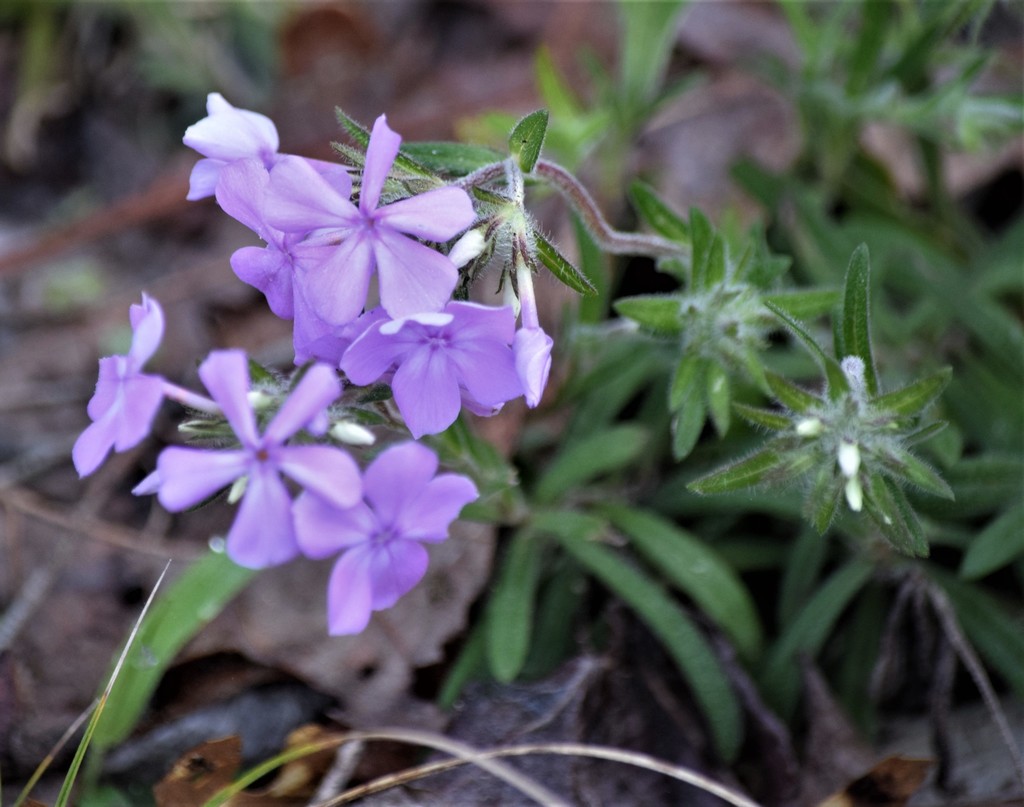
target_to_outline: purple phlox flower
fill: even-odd
[[[535,407],[539,404],[546,386],[551,366],[551,353],[553,341],[540,326],[531,270],[522,262],[516,269],[516,286],[518,291],[522,326],[516,333],[513,345],[516,369],[524,390],[524,396],[528,406]]]
[[[301,281],[319,317],[338,326],[355,319],[364,307],[372,274],[377,272],[381,303],[391,317],[402,317],[429,311],[439,311],[449,299],[459,272],[447,257],[414,239],[445,242],[472,224],[475,218],[472,202],[463,189],[445,186],[378,207],[386,178],[399,149],[401,138],[387,126],[385,116],[377,118],[368,144],[358,207],[302,162],[284,158],[271,170],[270,201],[265,210],[268,223],[287,232],[313,232],[306,242],[336,245],[329,259],[313,270],[301,272]]]
[[[328,590],[328,624],[331,635],[354,634],[365,629],[372,611],[389,608],[424,577],[429,559],[422,542],[435,543],[446,539],[450,525],[465,505],[479,497],[472,480],[457,474],[436,475],[438,458],[429,448],[410,441],[387,449],[369,465],[364,475],[364,501],[342,510],[308,491],[299,498],[294,507],[299,544],[304,555],[319,559],[343,551],[332,572]]]
[[[143,366],[158,349],[164,330],[163,311],[155,299],[143,294],[141,305],[131,305],[129,314],[133,335],[128,354],[102,358],[99,362],[99,375],[95,392],[88,404],[87,411],[92,422],[77,439],[72,451],[73,462],[80,476],[84,477],[96,470],[112,448],[120,453],[140,443],[149,433],[153,419],[164,397],[164,379],[159,376],[142,373]]]
[[[514,316],[510,307],[495,308],[467,302],[450,302],[441,313],[427,313],[371,325],[349,348],[342,359],[341,368],[354,384],[365,385],[373,382],[396,365],[391,384],[397,406],[414,437],[440,432],[452,424],[458,416],[461,398],[472,400],[478,411],[492,409],[523,394],[511,346],[514,334]]]
[[[207,117],[188,127],[183,138],[183,143],[204,156],[194,167],[190,177],[190,189],[186,199],[197,200],[214,194],[220,172],[228,164],[247,158],[258,158],[267,170],[283,155],[278,155],[279,139],[276,127],[270,119],[262,114],[234,107],[218,93],[210,93],[207,97]],[[343,165],[316,160],[308,160],[315,170],[333,178],[347,173]]]
[[[292,516],[291,496],[281,474],[337,507],[349,507],[360,501],[362,490],[358,467],[347,453],[326,445],[287,445],[287,439],[316,420],[322,411],[340,395],[340,383],[333,368],[318,363],[309,368],[260,436],[256,418],[247,396],[250,384],[247,359],[242,351],[228,350],[212,352],[199,368],[200,378],[222,410],[242,446],[236,449],[212,450],[184,447],[169,447],[160,454],[157,465],[159,502],[170,511],[180,511],[196,504],[243,477],[247,480],[238,513],[227,537],[227,553],[237,564],[255,569],[278,564],[291,560],[298,552]]]

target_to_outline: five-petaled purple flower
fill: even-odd
[[[164,331],[164,316],[161,308],[155,300],[143,294],[141,305],[132,305],[129,312],[133,335],[128,354],[100,358],[98,379],[95,392],[88,404],[87,411],[92,422],[77,439],[72,451],[73,464],[82,478],[97,469],[112,448],[120,452],[135,446],[148,435],[154,417],[164,397],[164,379],[159,376],[142,373],[142,367],[157,350]]]
[[[328,259],[315,268],[298,273],[316,313],[327,322],[339,326],[354,320],[364,308],[373,272],[378,276],[381,303],[391,318],[441,310],[456,285],[458,271],[447,257],[414,239],[445,242],[472,224],[476,216],[470,198],[462,188],[442,187],[378,207],[388,173],[397,155],[401,140],[381,116],[377,119],[370,136],[357,206],[299,158],[281,158],[271,171],[270,191],[264,214],[269,225],[286,232],[311,232],[307,244],[337,244]]]
[[[292,514],[292,500],[281,474],[340,509],[353,506],[363,497],[359,469],[347,453],[327,445],[286,445],[288,438],[318,419],[324,409],[341,394],[336,371],[324,364],[311,366],[260,436],[255,416],[247,397],[250,385],[247,358],[240,350],[213,351],[199,368],[200,378],[220,407],[242,446],[238,449],[214,450],[170,446],[159,455],[157,466],[159,500],[168,511],[180,511],[198,503],[239,479],[246,478],[242,503],[227,538],[227,552],[233,561],[245,567],[260,568],[287,562],[298,553]]]
[[[421,542],[437,543],[446,539],[450,525],[465,505],[478,497],[477,489],[468,478],[453,473],[436,476],[438,457],[427,447],[410,442],[388,448],[369,465],[364,476],[364,501],[346,509],[339,509],[309,490],[294,505],[299,545],[306,556],[319,559],[344,551],[331,574],[328,591],[328,624],[331,635],[359,633],[366,627],[372,611],[389,608],[422,579],[428,564],[428,555]]]
[[[365,385],[374,382],[393,366],[397,365],[391,384],[397,406],[414,438],[443,431],[457,419],[463,397],[471,408],[492,410],[523,393],[511,347],[514,336],[514,316],[511,307],[495,308],[467,302],[450,302],[441,313],[429,313],[373,324],[349,347],[342,359],[341,368],[354,384]]]

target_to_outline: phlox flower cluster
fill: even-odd
[[[317,559],[338,556],[327,593],[329,632],[344,635],[364,630],[373,611],[390,607],[423,577],[429,560],[424,544],[443,541],[464,506],[479,497],[474,483],[463,475],[440,473],[438,455],[422,444],[406,440],[378,452],[363,472],[348,449],[373,443],[375,436],[353,420],[350,388],[386,383],[413,439],[445,430],[463,409],[487,416],[521,395],[531,407],[539,403],[549,372],[552,341],[539,326],[530,272],[518,271],[513,304],[497,307],[451,299],[462,267],[485,249],[473,201],[463,188],[442,184],[412,196],[390,175],[402,141],[381,115],[374,124],[361,169],[280,153],[277,127],[263,115],[235,108],[215,92],[208,97],[207,116],[188,128],[183,141],[202,155],[191,174],[189,200],[214,196],[221,209],[256,233],[262,244],[240,248],[230,258],[235,275],[262,292],[275,316],[292,321],[296,374],[292,384],[252,381],[248,357],[239,350],[215,350],[197,370],[208,396],[193,393],[143,369],[157,351],[166,327],[161,306],[147,295],[129,310],[133,337],[126,354],[101,359],[96,392],[86,407],[91,423],[74,444],[73,461],[81,477],[96,471],[111,450],[126,451],[146,438],[165,397],[181,403],[206,424],[207,443],[164,448],[154,470],[134,492],[154,495],[172,513],[197,506],[223,493],[238,509],[226,539],[226,553],[238,564],[252,568],[274,567],[302,555]]]

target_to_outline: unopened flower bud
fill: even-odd
[[[800,436],[807,437],[812,437],[820,435],[823,430],[823,425],[820,419],[816,417],[804,418],[796,424],[795,429],[796,433]]]
[[[861,459],[858,444],[844,440],[840,444],[838,451],[838,463],[843,475],[849,479],[855,477],[860,467]]]
[[[863,504],[863,492],[858,476],[852,476],[847,480],[844,490],[848,504],[851,510],[855,512],[861,512]]]
[[[258,390],[250,390],[247,394],[247,399],[253,410],[258,411],[268,408],[274,401],[273,397]]]
[[[368,446],[374,444],[376,438],[374,434],[366,428],[360,425],[350,421],[339,421],[332,426],[329,433],[335,439],[346,444],[358,446]]]
[[[857,356],[846,356],[841,361],[840,365],[843,372],[852,389],[856,393],[863,393],[866,387],[865,376],[865,366],[863,360]]]
[[[466,232],[453,246],[448,256],[450,261],[459,269],[482,254],[486,246],[486,241],[482,232],[478,229],[473,229]]]
[[[235,480],[230,489],[227,496],[227,502],[232,505],[240,501],[244,494],[248,483],[248,476],[241,476]]]

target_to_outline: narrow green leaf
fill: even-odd
[[[887,3],[867,2],[860,6],[861,25],[849,64],[846,86],[847,95],[854,98],[870,86],[883,47],[887,41],[887,34],[890,24],[889,16],[893,7]]]
[[[709,289],[708,272],[709,261],[715,244],[716,234],[712,225],[703,212],[696,208],[692,208],[690,212],[690,229],[692,244],[690,291]]]
[[[762,678],[761,691],[787,716],[792,712],[801,684],[794,660],[803,652],[815,658],[827,639],[834,634],[835,625],[854,597],[869,582],[873,570],[871,564],[855,558],[833,573],[805,603],[803,608],[792,622],[785,626],[781,636],[770,652]]]
[[[795,319],[811,319],[825,314],[832,310],[840,302],[840,291],[833,289],[811,289],[780,292],[764,295],[762,299],[771,303],[786,312]]]
[[[724,368],[717,361],[708,361],[706,376],[706,398],[711,419],[719,436],[724,437],[727,433],[730,425],[731,403],[731,392],[729,378]]]
[[[764,305],[779,317],[787,327],[807,349],[815,359],[826,375],[829,396],[832,400],[836,400],[843,394],[849,392],[849,384],[838,362],[825,354],[821,348],[799,322],[792,318],[786,311],[770,302],[765,300]]]
[[[803,413],[815,407],[821,406],[822,402],[817,397],[778,374],[771,371],[765,371],[765,377],[770,390],[779,402],[794,412]]]
[[[829,542],[820,535],[809,529],[801,529],[796,539],[789,542],[789,549],[782,567],[782,576],[779,592],[777,611],[777,623],[781,626],[789,625],[798,618],[819,582],[828,554]]]
[[[787,416],[777,411],[752,406],[738,402],[732,402],[733,410],[750,424],[776,431],[789,431],[793,426],[793,421]]]
[[[635,181],[630,185],[629,194],[634,207],[641,218],[659,234],[671,240],[687,245],[690,241],[690,231],[688,223],[678,215],[665,203],[651,186],[640,181]]]
[[[401,153],[432,172],[446,176],[461,177],[487,165],[502,161],[503,156],[500,152],[487,147],[453,142],[412,142],[402,145]]]
[[[843,304],[843,335],[845,355],[859,356],[863,361],[865,369],[865,382],[869,395],[876,395],[878,391],[877,378],[871,346],[870,325],[870,259],[866,244],[860,244],[854,252],[850,260],[846,273]]]
[[[531,173],[541,153],[548,124],[548,111],[544,109],[539,109],[523,117],[514,127],[509,137],[509,148],[511,156],[515,159],[523,173],[527,174]]]
[[[703,397],[696,397],[683,404],[673,416],[671,422],[673,455],[676,461],[682,461],[693,449],[701,435],[706,417],[706,409]]]
[[[713,549],[693,535],[648,511],[613,505],[600,508],[615,527],[629,536],[638,552],[674,586],[689,597],[732,638],[738,650],[748,661],[756,658],[761,649],[762,633],[757,610],[747,589],[736,574]]]
[[[570,490],[599,476],[621,469],[635,460],[646,450],[649,438],[647,430],[637,425],[620,425],[588,436],[565,447],[548,467],[537,482],[534,491],[535,500],[543,505],[553,503]]]
[[[843,478],[831,467],[823,467],[819,471],[811,488],[806,496],[804,510],[805,515],[817,532],[819,537],[825,533],[833,521],[841,500],[845,483]]]
[[[577,292],[584,295],[590,295],[595,293],[595,289],[589,280],[558,251],[548,240],[535,231],[534,236],[537,256],[555,277],[567,286]]]
[[[983,529],[970,544],[963,558],[959,571],[960,576],[968,580],[979,579],[1005,566],[1024,555],[1024,504],[1020,504],[1002,515]]]
[[[703,400],[708,361],[695,352],[684,354],[674,373],[670,389],[669,402],[670,411],[675,411]],[[702,414],[701,423],[704,419]]]
[[[950,500],[954,500],[955,496],[952,489],[938,473],[927,464],[909,452],[898,447],[890,446],[881,458],[890,472],[895,476],[911,483],[932,494]]]
[[[929,555],[929,547],[924,538],[921,526],[906,500],[902,490],[878,473],[873,473],[868,476],[869,482],[864,491],[864,509],[874,520],[884,535],[897,550],[907,555],[923,557]]]
[[[903,417],[910,417],[921,413],[939,396],[952,378],[952,369],[947,367],[914,383],[888,393],[877,396],[872,401],[872,405],[878,410]]]
[[[727,249],[724,238],[720,233],[716,233],[712,242],[711,249],[708,255],[705,273],[703,278],[704,288],[709,290],[725,281],[727,268]]]
[[[633,320],[646,328],[661,334],[674,335],[682,334],[683,322],[681,317],[680,300],[679,295],[652,294],[622,298],[614,301],[613,306],[618,314]]]
[[[676,19],[686,5],[686,0],[667,0],[655,3],[640,3],[629,0],[620,0],[618,5],[622,18],[622,30],[619,69],[620,80],[617,95],[630,112],[628,124],[632,125],[655,97],[663,81],[672,45],[675,40]]]
[[[237,566],[222,553],[210,553],[194,563],[172,584],[154,604],[145,620],[111,693],[103,718],[97,726],[93,741],[101,749],[117,744],[129,734],[139,719],[159,681],[182,647],[226,605],[255,575],[256,571]]]
[[[550,48],[542,45],[537,52],[534,65],[537,83],[540,94],[555,120],[572,121],[583,114],[582,110],[573,90],[560,74],[552,56]]]
[[[785,477],[793,464],[793,460],[787,455],[781,454],[773,448],[765,448],[746,458],[700,478],[690,483],[688,489],[701,494],[713,494],[740,490]]]
[[[497,680],[508,684],[518,676],[526,660],[530,645],[534,607],[542,554],[540,542],[529,529],[518,531],[513,537],[488,603],[487,620],[487,656],[491,671]]]
[[[728,683],[728,678],[707,642],[684,611],[669,597],[658,583],[634,567],[623,554],[613,551],[592,539],[603,531],[602,520],[567,512],[539,514],[534,522],[535,526],[554,535],[569,554],[633,610],[662,643],[683,674],[710,728],[717,752],[726,761],[734,759],[742,741],[742,717],[737,698]]]
[[[336,107],[336,116],[339,122],[350,136],[360,147],[364,152],[368,146],[371,132],[346,114],[340,107]],[[400,151],[393,164],[393,170],[397,169],[404,173],[437,180],[436,176],[428,169]]]

